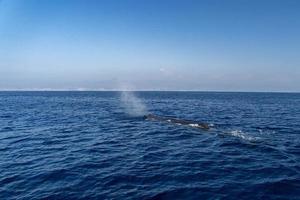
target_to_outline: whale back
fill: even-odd
[[[149,114],[144,116],[144,118],[147,120],[158,121],[172,123],[172,124],[185,125],[190,126],[195,128],[199,128],[205,130],[209,130],[210,126],[206,123],[190,120],[181,119],[170,117],[160,116],[152,114]]]

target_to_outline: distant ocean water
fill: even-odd
[[[139,92],[131,93],[109,92],[0,92],[0,199],[208,199],[300,199],[300,94],[270,93],[228,93],[206,92]],[[148,113],[202,121],[210,124],[211,130],[205,131],[189,127],[154,121],[147,121],[141,116]]]

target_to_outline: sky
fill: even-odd
[[[296,0],[187,0],[80,0],[0,0],[0,90],[120,90],[124,89],[141,90],[188,90],[211,91],[267,91],[300,92],[300,1]]]

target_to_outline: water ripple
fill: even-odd
[[[0,199],[297,199],[300,194],[300,150],[299,128],[300,120],[300,94],[234,93],[168,92],[138,92],[135,97],[141,99],[140,103],[144,102],[148,112],[203,121],[213,124],[210,131],[203,131],[188,127],[145,120],[140,116],[133,117],[127,114],[120,102],[120,95],[116,92],[8,92],[0,94]]]

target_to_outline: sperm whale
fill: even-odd
[[[196,121],[180,119],[176,118],[161,116],[156,115],[152,114],[149,114],[144,116],[144,119],[154,121],[168,122],[169,123],[181,125],[185,125],[205,130],[209,130],[210,128],[208,124],[206,123]]]

